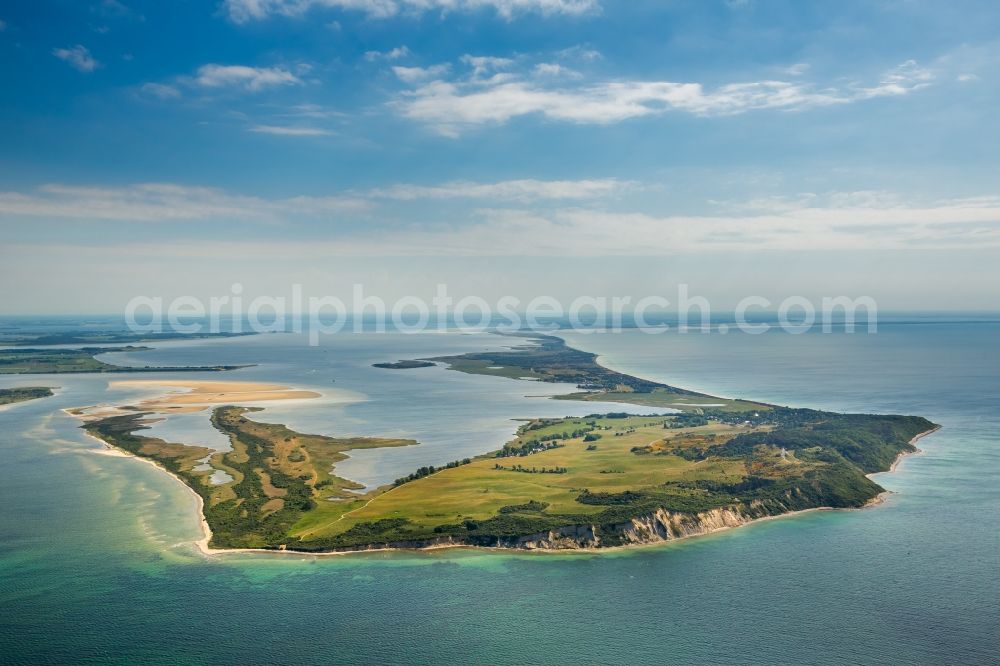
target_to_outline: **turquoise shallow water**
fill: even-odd
[[[146,464],[102,455],[57,408],[83,403],[106,392],[107,378],[58,378],[61,395],[0,411],[0,654],[4,663],[357,663],[524,663],[996,663],[1000,652],[1000,488],[1000,361],[997,324],[883,325],[878,335],[645,335],[637,332],[569,338],[616,369],[699,389],[812,407],[922,414],[946,427],[920,444],[925,453],[907,458],[897,472],[877,479],[896,493],[880,508],[848,512],[814,512],[666,546],[595,555],[509,554],[471,552],[401,553],[322,558],[239,555],[205,560],[189,546],[198,531],[193,499],[176,482]],[[369,361],[425,354],[424,346],[453,351],[488,344],[482,339],[353,339],[326,349],[304,349],[288,336],[166,346],[139,358],[155,363],[223,362],[252,355],[265,361],[246,377],[341,389],[362,396],[266,411],[266,417],[327,431],[406,430],[408,419],[428,445],[406,460],[369,460],[355,468],[377,482],[381,464],[393,467],[449,454],[473,435],[451,432],[456,420],[475,413],[482,451],[502,442],[516,415],[569,412],[576,405],[522,397],[540,393],[538,385],[434,371],[406,380],[423,398],[398,388],[400,375],[369,372]],[[35,378],[3,378],[0,386],[38,384]],[[197,436],[197,424],[178,424],[178,432]]]

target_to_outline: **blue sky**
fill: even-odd
[[[339,293],[359,281],[389,297],[427,293],[440,281],[485,297],[670,292],[677,281],[726,303],[748,294],[874,295],[885,308],[993,308],[1000,241],[998,85],[1000,11],[994,2],[844,2],[528,0],[230,0],[219,2],[7,2],[0,7],[0,228],[0,310],[7,312],[115,312],[133,295],[225,294],[231,282],[243,282],[251,293],[282,293],[295,281],[315,292]]]

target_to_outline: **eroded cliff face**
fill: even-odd
[[[338,549],[342,551],[358,551],[389,548],[418,549],[441,547],[471,546],[527,550],[575,550],[658,543],[709,533],[724,529],[738,527],[762,518],[781,515],[808,507],[795,502],[793,495],[789,495],[787,504],[782,501],[756,501],[694,513],[681,513],[660,509],[625,522],[608,525],[585,524],[568,526],[523,536],[485,540],[449,536],[419,541],[388,542]]]
[[[723,529],[737,527],[764,517],[785,513],[789,510],[783,506],[766,506],[762,503],[756,501],[747,505],[719,508],[694,514],[673,513],[665,510],[659,510],[651,514],[639,517],[621,526],[619,533],[622,543],[651,543],[709,533]]]
[[[497,544],[502,547],[532,550],[543,549],[556,550],[590,548],[598,547],[600,543],[597,526],[591,525],[575,525],[521,537]]]
[[[532,550],[542,549],[557,550],[593,548],[663,542],[717,531],[723,529],[737,527],[762,518],[784,514],[794,510],[781,503],[755,501],[750,503],[715,509],[694,514],[672,512],[662,509],[618,524],[601,526],[593,525],[577,525],[507,540],[500,540],[493,546]]]

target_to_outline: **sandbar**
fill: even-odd
[[[141,401],[136,406],[142,410],[166,413],[180,413],[201,411],[213,405],[286,400],[319,398],[320,394],[313,391],[294,389],[283,385],[254,382],[196,380],[118,380],[110,382],[110,388],[126,388],[159,387],[181,389],[180,391],[169,391],[163,395]]]

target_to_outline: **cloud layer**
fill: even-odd
[[[254,125],[247,130],[254,133],[267,134],[281,136],[305,137],[326,136],[333,133],[328,130],[314,127],[294,126],[262,125]]]
[[[272,222],[291,227],[306,219],[337,223],[297,249],[305,255],[480,256],[488,255],[535,256],[659,256],[698,251],[924,249],[928,250],[1000,248],[1000,197],[967,198],[924,203],[907,203],[891,193],[871,192],[812,194],[716,204],[717,213],[697,215],[656,215],[621,206],[620,196],[641,186],[617,180],[543,181],[526,179],[488,183],[452,182],[434,186],[402,184],[361,193],[345,192],[326,197],[304,196],[280,199],[235,195],[216,189],[167,184],[142,184],[118,188],[47,185],[32,193],[0,192],[0,222],[29,218],[124,222],[210,221],[214,220]],[[409,211],[391,235],[359,221],[386,201],[439,201],[443,199],[467,199],[474,204],[461,222],[414,223]],[[378,211],[381,222],[392,222],[392,211]],[[545,200],[555,207],[526,205]]]
[[[447,78],[448,68],[442,65],[430,68],[393,68],[399,80],[414,86],[393,104],[406,117],[429,124],[443,134],[453,136],[468,128],[488,124],[503,124],[518,116],[540,115],[550,120],[587,124],[611,124],[634,118],[672,112],[682,112],[704,117],[734,115],[760,109],[801,110],[816,107],[847,104],[877,97],[905,95],[931,84],[934,74],[909,60],[889,71],[874,85],[857,84],[822,87],[803,81],[764,80],[726,84],[712,88],[696,82],[632,80],[615,80],[596,83],[569,83],[580,75],[558,64],[538,63],[527,73],[511,72],[512,60],[467,56],[461,59],[467,70],[461,75]]]
[[[487,199],[498,201],[576,200],[600,198],[619,193],[631,188],[636,184],[612,179],[547,181],[531,179],[511,180],[492,183],[479,183],[463,181],[456,181],[434,186],[426,186],[402,184],[371,191],[370,196],[401,200],[440,199]]]
[[[228,219],[235,220],[275,220],[296,215],[363,210],[369,205],[364,201],[353,197],[301,197],[274,199],[232,194],[215,188],[197,187],[165,183],[148,183],[122,187],[85,187],[54,184],[44,185],[32,193],[0,192],[0,220],[8,217],[36,217],[98,221],[153,222],[159,221]]]
[[[597,0],[225,0],[224,7],[230,19],[237,24],[257,20],[262,20],[276,15],[290,17],[300,16],[315,8],[322,8],[361,12],[370,17],[382,19],[405,13],[419,14],[431,11],[446,12],[467,12],[489,9],[504,18],[510,19],[517,15],[525,13],[579,15],[596,11],[600,8]]]

